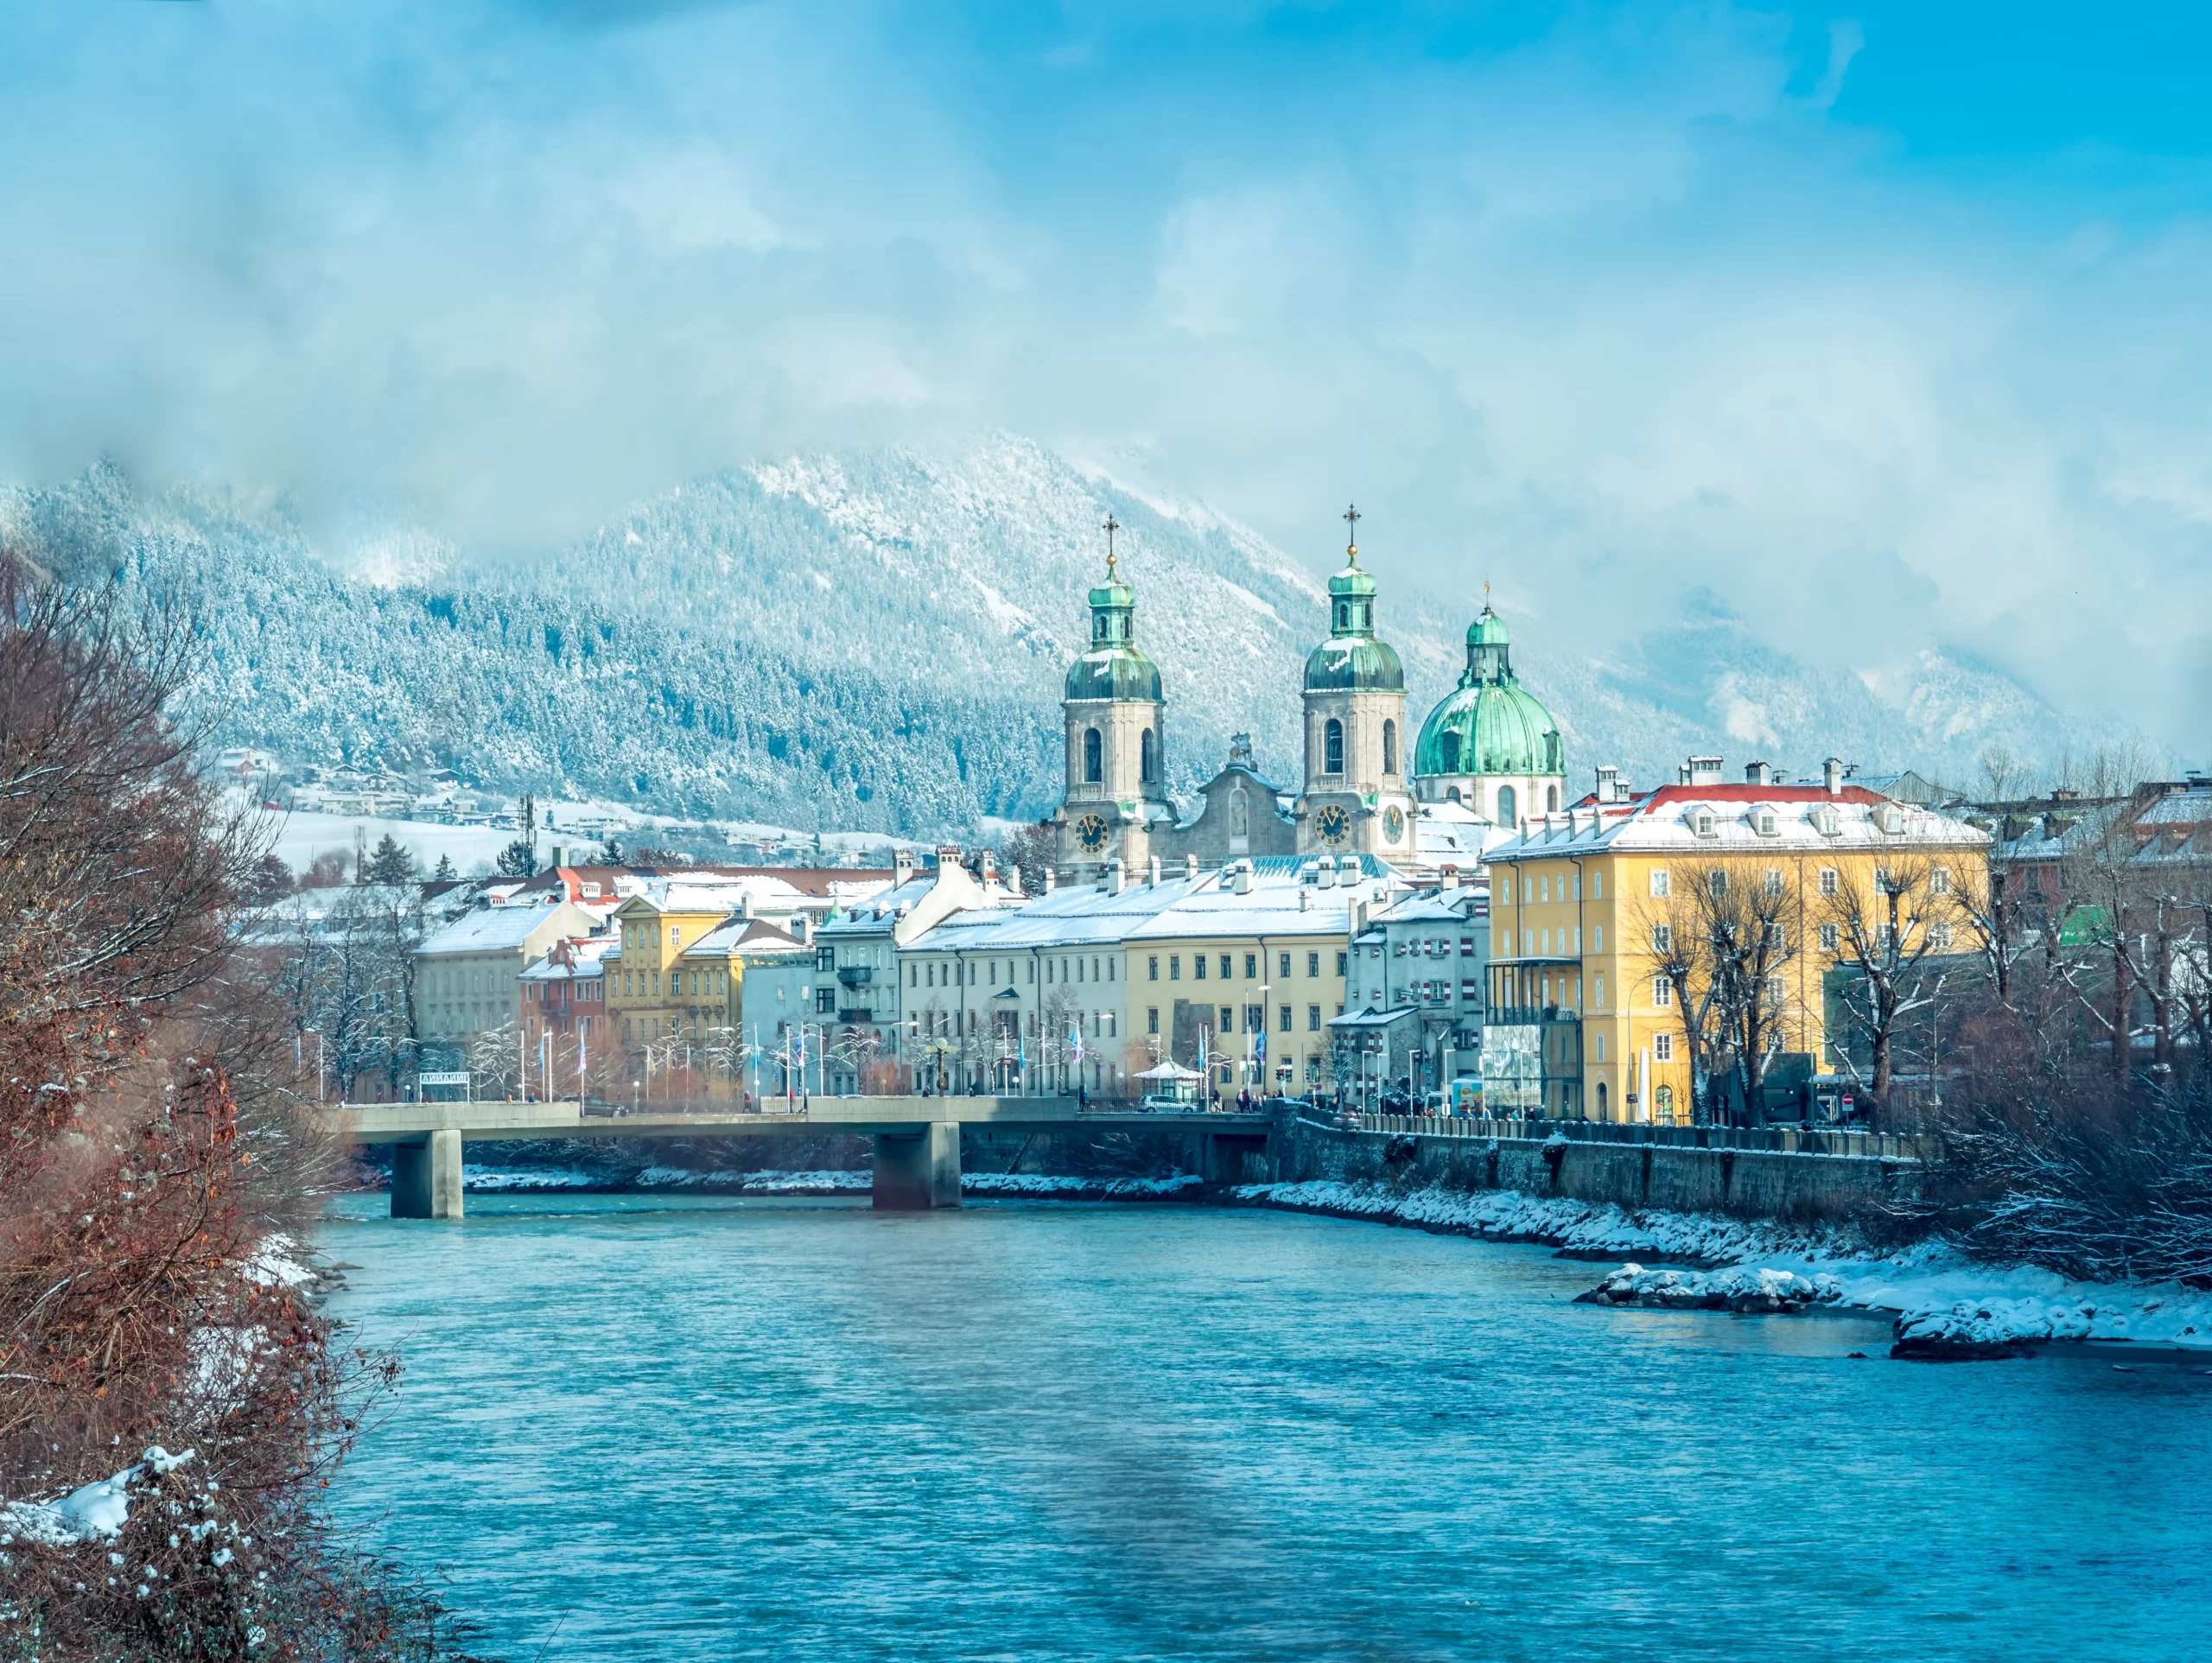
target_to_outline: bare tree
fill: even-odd
[[[1786,970],[1802,950],[1802,906],[1794,866],[1772,866],[1762,857],[1743,856],[1706,865],[1693,876],[1700,925],[1698,948],[1704,955],[1703,979],[1712,993],[1713,1013],[1745,1110],[1755,1119],[1764,1118],[1766,1077],[1773,1061],[1786,1047],[1796,1016],[1799,1031],[1804,1025],[1789,989]]]
[[[1636,904],[1636,927],[1641,933],[1641,955],[1656,983],[1663,986],[1681,1032],[1691,1075],[1691,1114],[1695,1123],[1707,1124],[1713,1110],[1713,1082],[1730,1038],[1723,990],[1713,978],[1706,935],[1707,916],[1697,891],[1703,880],[1700,867],[1686,863],[1655,872],[1654,895]]]
[[[1821,943],[1844,974],[1837,978],[1836,994],[1853,1027],[1867,1045],[1872,1066],[1862,1080],[1877,1107],[1887,1111],[1900,1030],[1905,1018],[1931,1005],[1940,990],[1960,914],[1949,866],[1908,852],[1874,867],[1870,880],[1849,866],[1837,869],[1834,892],[1822,894],[1819,914],[1834,944]],[[1841,1070],[1860,1076],[1847,1036],[1829,1036],[1834,1056]]]

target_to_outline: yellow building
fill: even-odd
[[[1530,822],[1524,835],[1492,851],[1491,953],[1482,1069],[1491,1112],[1683,1125],[1691,1121],[1694,1077],[1755,1056],[1768,1082],[1833,1075],[1838,1060],[1827,1024],[1831,973],[1885,974],[1929,953],[1949,953],[1965,918],[1955,897],[1978,892],[1985,879],[1988,837],[1971,825],[1845,784],[1840,762],[1829,761],[1821,784],[1783,784],[1762,764],[1751,764],[1742,782],[1722,783],[1719,758],[1692,758],[1676,784],[1638,794],[1619,787],[1613,769],[1599,769],[1598,790],[1564,813]]]

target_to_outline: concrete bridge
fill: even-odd
[[[1274,1120],[1266,1114],[1085,1111],[1073,1097],[817,1097],[803,1113],[743,1112],[721,1103],[621,1111],[571,1101],[343,1105],[338,1111],[343,1135],[359,1145],[392,1145],[396,1154],[390,1214],[406,1218],[458,1218],[463,1216],[462,1157],[466,1143],[561,1138],[648,1138],[842,1133],[868,1136],[874,1140],[874,1206],[908,1209],[957,1207],[961,1190],[960,1130],[964,1125],[1008,1132],[1199,1133],[1208,1177],[1236,1173],[1247,1154],[1270,1152]]]

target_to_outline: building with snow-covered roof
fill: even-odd
[[[1719,758],[1692,758],[1676,784],[1638,793],[1622,788],[1613,770],[1600,769],[1598,789],[1563,812],[1531,822],[1522,836],[1491,852],[1492,936],[1483,1054],[1485,1096],[1492,1110],[1616,1120],[1688,1123],[1698,1070],[1729,1049],[1714,1014],[1716,1001],[1735,1012],[1736,1032],[1753,1032],[1763,1063],[1789,1057],[1807,1083],[1836,1066],[1843,1038],[1832,1032],[1829,977],[1882,957],[1963,951],[1967,898],[1986,889],[1989,835],[1963,821],[1893,800],[1846,780],[1840,761],[1829,760],[1820,784],[1779,784],[1766,764],[1750,765],[1742,781],[1725,780]],[[1717,996],[1711,951],[1717,930],[1740,944]],[[1771,1106],[1754,1101],[1746,1112],[1763,1117]]]
[[[1333,1070],[1338,1079],[1376,1079],[1384,1093],[1397,1089],[1415,1095],[1440,1089],[1478,1065],[1484,1016],[1490,941],[1488,889],[1452,879],[1437,888],[1414,890],[1370,916],[1366,929],[1352,937],[1345,1015],[1331,1025],[1340,1052],[1374,1053],[1374,1066],[1340,1054]]]
[[[899,992],[907,1016],[904,1038],[914,1089],[989,1089],[1131,1098],[1134,1077],[1163,1059],[1206,1070],[1213,1091],[1310,1089],[1323,1083],[1329,1047],[1325,1022],[1342,1012],[1350,933],[1401,885],[1389,865],[1369,855],[1247,858],[1202,873],[1188,860],[1132,875],[1113,862],[1094,884],[1061,885],[1016,909],[957,912],[899,949]]]
[[[533,904],[474,907],[427,935],[415,953],[419,1031],[423,1041],[449,1047],[464,1045],[478,1034],[515,1020],[518,977],[526,966],[544,954],[557,939],[590,936],[601,929],[601,919],[582,907],[549,893]]]

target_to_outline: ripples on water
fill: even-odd
[[[2168,1367],[2122,1374],[2101,1358],[1942,1368],[1880,1361],[1886,1330],[1856,1321],[1599,1311],[1567,1303],[1597,1273],[1541,1252],[1284,1214],[1145,1206],[995,1205],[933,1215],[874,1216],[862,1203],[486,1197],[461,1225],[386,1221],[365,1201],[324,1241],[354,1269],[333,1309],[407,1359],[400,1395],[340,1479],[340,1505],[397,1555],[449,1568],[454,1603],[481,1620],[509,1660],[883,1659],[1233,1658],[1464,1659],[2202,1658],[2212,1653],[2212,1378]]]

